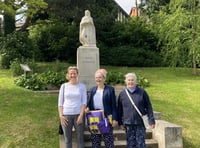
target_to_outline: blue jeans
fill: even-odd
[[[146,130],[144,126],[131,125],[127,125],[126,127],[125,125],[126,132],[127,148],[146,148],[145,139],[146,134]]]
[[[84,148],[84,120],[82,124],[78,125],[77,124],[77,119],[79,115],[66,115],[63,117],[67,118],[68,122],[68,124],[65,128],[65,126],[62,126],[64,134],[66,146],[66,148],[72,148],[72,128],[74,127],[76,132],[76,136],[77,148]]]

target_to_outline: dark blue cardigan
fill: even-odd
[[[108,115],[112,115],[113,120],[116,120],[117,122],[117,114],[116,99],[115,92],[114,88],[108,85],[105,85],[103,92],[103,99],[104,113],[107,118]],[[97,90],[97,86],[95,86],[90,89],[89,101],[88,99],[87,107],[91,110],[95,110],[94,107],[94,103],[93,98]]]
[[[120,125],[124,124],[131,125],[143,125],[143,122],[141,118],[134,107],[133,106],[128,97],[125,91],[126,90],[122,90],[119,95],[118,100],[118,124]],[[130,96],[132,97],[135,104],[143,115],[147,114],[149,118],[149,123],[150,125],[155,124],[155,121],[153,113],[153,109],[148,95],[146,91],[143,89],[136,86],[135,90],[133,93],[129,92]]]

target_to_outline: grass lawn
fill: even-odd
[[[58,147],[58,125],[57,100],[57,95],[34,92],[15,86],[13,82],[14,79],[9,71],[4,70],[0,70],[0,148],[20,148],[25,147],[32,148],[36,148],[40,147],[45,148],[54,148]],[[151,99],[154,110],[162,113],[162,119],[182,126],[183,130],[183,138],[184,148],[200,148],[200,132],[199,128],[200,122],[200,77],[194,77],[192,74],[192,69],[180,68],[172,69],[174,68],[138,68],[116,67],[103,66],[109,71],[118,71],[131,72],[133,71],[147,78],[151,82],[151,86],[146,89]]]
[[[2,71],[1,69],[0,74],[0,147],[3,148],[58,148],[58,124],[57,101],[57,95],[39,93],[33,92],[29,90],[17,87],[14,85],[13,80],[14,80],[11,74],[7,71]]]

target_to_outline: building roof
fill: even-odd
[[[132,6],[131,6],[130,2],[127,1],[133,1],[131,0],[114,0],[115,3],[119,6],[122,11],[128,15],[129,15],[130,11]],[[124,1],[128,2],[129,3],[125,3]],[[123,1],[124,2],[122,2],[122,1]]]

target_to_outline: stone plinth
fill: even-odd
[[[161,120],[161,113],[156,111],[154,111],[154,116],[155,120]]]
[[[159,148],[183,148],[182,133],[182,127],[178,125],[171,123],[168,122],[163,120],[156,120],[156,125],[154,130],[153,131],[154,139],[156,139],[157,140],[159,144]]]
[[[77,66],[79,70],[79,81],[85,84],[87,88],[88,91],[91,87],[96,85],[94,77],[94,75],[97,69],[99,69],[99,48],[98,48],[95,46],[80,46],[77,50]]]

